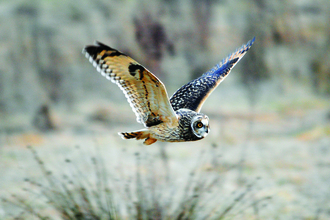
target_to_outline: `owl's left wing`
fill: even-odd
[[[255,41],[255,38],[254,38],[231,54],[220,63],[200,77],[186,84],[179,89],[174,93],[170,99],[171,104],[174,110],[175,111],[182,108],[186,108],[194,111],[199,112],[204,102],[207,98],[212,92],[225,78],[229,74],[232,69],[246,53]]]
[[[100,73],[108,79],[117,84],[124,93],[137,118],[137,122],[144,124],[144,126],[149,127],[165,122],[169,124],[169,126],[178,126],[178,120],[171,106],[169,100],[165,87],[159,79],[144,67],[130,57],[123,53],[97,41],[95,45],[86,46],[83,50],[83,52],[89,59]]]

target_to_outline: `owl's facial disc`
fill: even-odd
[[[192,119],[192,123],[191,126],[194,133],[198,138],[202,138],[206,137],[210,130],[209,127],[209,120],[208,116],[204,115],[197,115]]]

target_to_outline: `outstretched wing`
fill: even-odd
[[[165,122],[174,126],[178,124],[178,120],[170,104],[165,87],[161,81],[144,67],[128,56],[97,41],[95,45],[86,46],[83,50],[83,52],[90,61],[99,72],[108,79],[117,84],[124,93],[126,97],[137,117],[137,121],[147,127],[150,127]]]
[[[225,78],[229,74],[231,70],[247,52],[254,42],[256,38],[254,38],[226,58],[219,64],[204,74],[200,77],[186,84],[179,89],[174,93],[170,99],[171,104],[174,110],[175,111],[182,108],[186,108],[194,111],[199,112],[204,102],[207,98],[212,92]]]

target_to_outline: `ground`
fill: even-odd
[[[102,158],[108,173],[110,185],[115,188],[119,197],[125,197],[124,186],[130,183],[132,188],[137,187],[135,181],[138,173],[146,189],[155,188],[160,201],[164,205],[173,197],[168,213],[172,213],[183,198],[184,187],[188,185],[197,186],[203,178],[206,182],[215,181],[210,187],[212,192],[201,199],[206,199],[206,207],[217,207],[218,211],[225,212],[227,219],[329,219],[330,215],[330,162],[330,149],[329,100],[312,96],[301,99],[280,98],[269,100],[261,98],[252,109],[238,98],[226,105],[226,98],[222,98],[223,105],[219,108],[213,100],[218,96],[213,94],[211,100],[202,111],[210,116],[211,132],[205,139],[197,142],[177,143],[156,143],[150,146],[144,146],[140,141],[122,140],[116,132],[138,129],[140,125],[135,122],[134,115],[126,103],[116,111],[113,107],[114,103],[103,103],[102,107],[91,107],[95,100],[83,103],[77,110],[70,113],[55,108],[52,114],[57,127],[56,131],[42,132],[34,130],[26,131],[15,131],[2,134],[1,165],[0,197],[11,198],[11,194],[21,195],[28,199],[29,203],[36,206],[36,210],[45,205],[38,187],[30,185],[23,179],[27,178],[45,183],[45,178],[27,145],[33,146],[48,169],[58,176],[68,175],[75,179],[77,170],[83,171],[82,177],[90,180],[95,179],[95,171],[91,163],[91,157]],[[13,212],[17,214],[18,207],[0,202],[0,219],[10,219],[8,213]],[[119,204],[125,204],[139,199],[137,191],[132,190],[132,201],[118,198]],[[23,192],[22,188],[31,187],[39,193],[34,194]],[[50,209],[41,209],[48,214],[55,212]],[[127,115],[127,120],[119,119],[121,115]],[[127,215],[127,210],[123,208],[123,216]],[[195,177],[190,177],[191,173],[197,173]],[[102,114],[102,118],[94,116]],[[241,199],[241,194],[246,196]],[[64,161],[70,161],[71,165]],[[233,204],[232,208],[226,211]]]

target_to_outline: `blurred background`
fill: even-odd
[[[130,175],[136,175],[134,153],[139,152],[159,162],[157,169],[163,170],[165,177],[172,176],[168,186],[175,182],[185,181],[182,176],[188,175],[200,152],[208,149],[209,158],[203,165],[194,167],[204,175],[221,176],[220,197],[236,199],[230,192],[237,192],[257,177],[258,184],[253,195],[247,201],[251,205],[239,205],[236,211],[227,211],[228,219],[301,219],[330,219],[330,213],[330,44],[330,4],[328,0],[283,0],[279,1],[263,0],[183,0],[179,1],[167,0],[97,0],[93,1],[61,0],[44,0],[18,1],[0,0],[0,195],[5,197],[17,192],[24,186],[23,180],[27,175],[42,179],[44,175],[38,174],[35,162],[25,146],[32,146],[41,154],[44,161],[63,169],[57,162],[68,154],[77,159],[76,164],[84,169],[87,156],[78,156],[71,150],[78,145],[88,151],[98,145],[109,169],[120,165]],[[202,141],[190,143],[158,143],[147,147],[136,141],[123,141],[116,132],[139,129],[143,126],[136,123],[135,116],[120,89],[98,73],[81,52],[84,46],[100,41],[129,55],[150,70],[163,81],[170,96],[181,86],[205,72],[255,36],[256,40],[251,49],[226,79],[212,94],[204,104],[202,111],[210,117],[211,133]],[[0,203],[0,218],[5,219],[18,213],[15,208]],[[257,201],[271,197],[267,203],[256,207]],[[215,203],[227,210],[225,205],[227,200]],[[128,218],[124,211],[123,218]]]

